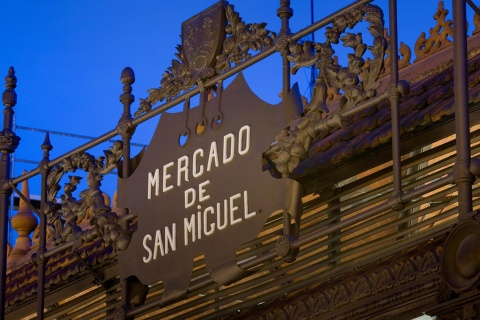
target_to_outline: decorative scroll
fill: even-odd
[[[104,150],[105,156],[95,157],[86,152],[78,153],[68,158],[52,169],[47,178],[47,197],[45,213],[50,233],[54,243],[58,244],[78,238],[86,241],[91,240],[91,230],[83,231],[78,225],[86,216],[87,209],[91,207],[92,211],[89,221],[90,225],[94,227],[96,232],[103,238],[106,243],[114,246],[118,251],[127,247],[130,240],[131,232],[119,225],[119,218],[105,202],[103,195],[100,189],[102,177],[115,169],[122,156],[123,146],[122,141],[118,141],[108,150]],[[73,195],[82,178],[78,176],[69,176],[69,180],[63,188],[64,194],[60,196],[62,203],[56,203],[57,192],[61,189],[59,182],[66,172],[75,172],[78,168],[87,172],[87,179],[88,189],[81,191],[79,201]]]
[[[181,93],[182,91],[186,91],[194,86],[193,76],[186,63],[183,53],[183,49],[181,45],[176,45],[177,52],[175,55],[178,60],[172,59],[172,66],[165,71],[160,82],[160,87],[146,90],[151,94],[145,99],[140,98],[140,108],[134,114],[136,117],[147,111],[151,110],[152,106],[153,105],[160,101],[166,100],[170,100]]]
[[[303,43],[290,43],[289,48],[291,54],[287,57],[293,64],[291,69],[294,74],[302,67],[308,67],[314,65],[319,71],[314,88],[314,93],[311,100],[304,109],[304,116],[298,119],[278,136],[268,152],[264,154],[283,176],[289,176],[295,169],[301,160],[305,159],[308,155],[308,150],[313,139],[327,135],[333,129],[344,127],[349,121],[340,115],[345,111],[362,102],[377,95],[376,90],[380,84],[378,79],[384,65],[384,59],[387,42],[384,35],[384,27],[383,12],[378,6],[368,5],[355,8],[349,12],[334,19],[331,27],[327,27],[325,34],[327,41],[323,43],[313,43],[307,41]],[[370,47],[363,43],[362,34],[345,32],[347,27],[352,28],[362,20],[369,22],[368,30],[373,37],[373,43]],[[344,46],[351,48],[354,52],[348,55],[348,66],[343,67],[337,63],[333,56],[335,52],[331,44],[338,44],[340,40]],[[339,101],[339,112],[329,113],[327,106],[328,92],[344,92]],[[368,48],[372,57],[367,66],[363,57]]]
[[[232,5],[229,5],[226,10],[226,16],[229,23],[226,28],[227,37],[223,43],[223,52],[217,56],[217,62],[215,68],[218,73],[224,72],[230,68],[232,62],[236,65],[251,57],[250,50],[257,51],[261,51],[273,45],[277,34],[264,28],[268,25],[265,23],[261,23],[245,24]]]
[[[398,65],[398,69],[401,69],[409,65],[410,65],[411,55],[411,50],[409,46],[402,42],[400,42],[399,53]],[[384,63],[384,72],[382,73],[386,74],[390,73],[390,51],[388,50],[390,46],[390,38],[388,33],[388,29],[385,28],[384,33],[384,37],[386,38],[388,45],[386,52],[385,51],[386,55]],[[366,64],[370,61],[369,60],[368,58]]]
[[[225,10],[225,16],[221,18],[228,20],[225,28],[226,38],[224,33],[219,35],[222,46],[218,55],[214,56],[213,69],[205,68],[203,72],[198,72],[192,63],[188,64],[185,54],[186,44],[195,43],[190,39],[193,37],[192,32],[201,32],[209,27],[205,27],[211,24],[209,17],[203,19],[201,27],[190,28],[185,37],[184,44],[176,46],[177,52],[175,55],[177,59],[172,59],[172,66],[165,71],[160,82],[160,88],[148,89],[149,95],[146,99],[140,99],[140,107],[134,114],[136,117],[150,110],[154,104],[160,101],[173,99],[180,94],[187,91],[200,81],[205,81],[231,68],[232,63],[236,65],[251,57],[251,51],[261,51],[273,45],[276,37],[275,33],[265,29],[266,23],[245,23],[234,9],[234,5],[228,5]],[[209,39],[213,41],[218,39]]]
[[[444,8],[444,2],[439,0],[437,11],[433,17],[437,22],[436,26],[429,30],[430,36],[427,40],[426,36],[426,32],[422,32],[420,36],[417,40],[414,47],[414,51],[416,56],[416,61],[420,60],[438,51],[447,46],[452,44],[452,41],[447,38],[449,37],[453,37],[453,23],[450,19],[446,21],[446,17],[450,11]]]

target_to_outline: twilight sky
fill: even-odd
[[[138,98],[144,98],[148,95],[146,90],[158,86],[164,70],[169,67],[176,51],[175,46],[180,43],[181,23],[216,2],[212,0],[186,0],[182,1],[148,0],[83,0],[41,1],[0,1],[0,76],[4,78],[9,67],[14,66],[18,80],[18,102],[15,108],[17,126],[36,128],[88,136],[97,136],[115,128],[122,111],[122,106],[118,100],[123,88],[119,80],[121,72],[126,65],[132,67],[136,75],[133,91],[137,99],[132,108],[132,114],[138,107]],[[437,1],[398,0],[399,9],[399,39],[412,47],[421,31],[427,32],[436,24],[432,18],[437,8]],[[271,103],[279,103],[278,94],[281,90],[281,61],[278,54],[260,63],[258,69],[244,73],[253,90],[263,99]],[[267,29],[278,32],[280,28],[280,22],[276,15],[280,0],[230,0],[246,23],[267,22]],[[42,156],[41,146],[45,134],[23,130],[16,130],[22,140],[14,157],[18,160],[39,161]],[[309,25],[311,17],[310,0],[294,0],[290,2],[295,14],[291,20],[291,31],[295,32]],[[51,141],[54,147],[51,158],[56,158],[71,148],[84,144],[87,140],[51,135]],[[314,0],[314,17],[316,21],[351,2],[346,0],[326,1]],[[148,144],[159,117],[157,117],[137,129],[132,141],[137,143]],[[308,97],[309,70],[302,69],[291,82],[299,81],[301,93]],[[36,165],[17,160],[14,165],[14,175],[19,175],[24,169],[33,170]],[[105,178],[104,190],[112,194],[116,184],[115,176]],[[373,1],[384,9],[386,23],[388,27],[388,15],[387,0]],[[39,179],[31,179],[30,189],[33,194],[39,194]],[[445,6],[450,12],[448,17],[452,20],[451,1],[446,0]],[[101,155],[101,151],[111,144],[106,144],[101,148],[91,152],[96,156]],[[321,39],[323,32],[317,30],[316,39]],[[471,27],[472,10],[467,8]],[[133,148],[134,153],[140,150]]]
[[[216,2],[212,0],[161,1],[153,0],[129,1],[125,0],[41,1],[26,0],[22,1],[1,1],[0,6],[1,17],[0,22],[0,76],[4,78],[9,67],[14,66],[18,80],[18,102],[15,108],[16,124],[23,127],[29,127],[89,136],[96,136],[115,128],[122,111],[119,96],[122,92],[122,85],[119,80],[122,69],[128,65],[135,71],[136,79],[133,89],[136,99],[132,107],[132,113],[138,108],[139,98],[145,98],[148,94],[146,90],[158,86],[164,70],[169,67],[176,51],[175,46],[180,43],[181,23]],[[409,1],[399,1],[399,39],[412,46],[422,30],[428,32],[435,24],[432,18],[437,8],[437,1]],[[245,73],[252,88],[262,99],[272,103],[279,102],[278,94],[281,90],[281,62],[279,54],[260,62],[259,68]],[[230,0],[246,23],[267,22],[267,29],[278,32],[280,28],[280,22],[276,15],[280,0]],[[45,134],[18,129],[16,134],[23,138],[15,155],[17,160],[40,160],[42,156],[41,146]],[[294,33],[310,24],[310,0],[295,0],[290,3],[295,12],[291,20],[291,29]],[[51,135],[51,141],[54,147],[51,158],[56,158],[66,151],[88,141],[82,139]],[[314,0],[314,16],[316,21],[351,2],[346,0],[332,1]],[[132,141],[137,143],[148,144],[158,118],[158,116],[137,129]],[[308,96],[309,70],[302,69],[291,82],[300,81],[300,92]],[[23,162],[15,162],[15,175],[20,174],[23,169],[32,170],[36,165]],[[386,25],[388,21],[387,0],[373,2],[384,8]],[[91,153],[98,157],[109,144]],[[323,36],[323,30],[316,33],[317,40]],[[445,7],[450,9],[452,1],[447,1]],[[34,194],[38,189],[31,184],[31,189]],[[453,20],[451,9],[448,17]],[[109,188],[114,188],[114,183]]]

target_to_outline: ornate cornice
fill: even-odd
[[[431,28],[429,32],[430,36],[426,39],[426,33],[422,32],[420,36],[417,40],[414,47],[414,51],[416,56],[417,57],[415,61],[421,60],[429,55],[442,49],[447,46],[452,45],[452,41],[448,38],[453,38],[453,22],[449,19],[447,20],[446,18],[449,12],[448,10],[444,8],[444,2],[439,0],[437,11],[433,17],[437,22],[434,28]]]
[[[385,310],[393,310],[396,305],[423,298],[427,296],[434,300],[435,292],[441,287],[441,280],[439,274],[440,258],[443,248],[443,239],[438,239],[426,245],[405,253],[399,258],[388,261],[374,268],[370,267],[363,272],[355,271],[350,274],[343,274],[341,278],[333,279],[319,286],[315,289],[305,289],[303,293],[288,301],[277,301],[281,306],[272,307],[262,312],[255,311],[257,315],[242,318],[251,320],[256,319],[268,320],[295,319],[303,320],[312,319],[332,320],[336,319],[371,319],[373,315],[381,314]]]

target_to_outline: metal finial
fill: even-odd
[[[125,67],[122,72],[120,81],[121,79],[122,84],[126,85],[130,85],[134,83],[135,81],[135,75],[133,69],[129,67]]]
[[[5,87],[9,89],[13,89],[16,88],[17,79],[15,75],[15,71],[13,67],[11,66],[8,71],[7,75],[5,78]]]
[[[13,67],[10,67],[8,71],[7,75],[5,78],[5,85],[6,89],[3,94],[2,97],[2,102],[5,106],[10,107],[16,106],[15,105],[17,101],[17,97],[16,93],[14,89],[16,88],[17,79],[15,75],[15,71]]]
[[[49,135],[48,131],[45,136],[45,138],[43,144],[41,145],[41,149],[45,151],[49,151],[53,149],[53,147],[50,141]]]
[[[121,75],[120,79],[123,85],[123,93],[120,97],[120,101],[125,102],[123,101],[128,101],[129,105],[130,104],[134,101],[134,96],[131,94],[132,90],[132,86],[131,86],[135,81],[135,77],[133,69],[129,67],[125,67],[122,72]]]
[[[127,135],[131,137],[135,130],[135,126],[131,125],[131,115],[130,108],[131,104],[135,101],[135,97],[132,93],[132,88],[131,84],[135,83],[135,78],[134,71],[129,67],[125,67],[122,72],[120,79],[123,84],[123,94],[120,95],[120,100],[123,105],[123,113],[120,119],[118,124],[117,129],[120,135],[125,139]],[[127,149],[129,149],[129,142],[125,144]]]

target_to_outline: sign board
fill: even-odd
[[[200,106],[181,113],[163,113],[150,144],[137,168],[128,178],[119,179],[118,194],[118,205],[138,214],[138,226],[127,249],[119,253],[121,279],[135,275],[144,285],[163,280],[165,291],[161,301],[179,298],[186,294],[191,279],[193,258],[204,253],[207,268],[213,280],[224,286],[239,279],[246,274],[237,264],[235,257],[239,245],[257,237],[267,219],[275,210],[282,209],[285,199],[285,179],[274,179],[268,171],[262,171],[262,153],[268,149],[273,140],[301,111],[301,102],[298,90],[294,90],[278,105],[270,105],[260,99],[250,90],[241,73],[220,95]],[[178,140],[188,127],[188,138],[186,142]],[[203,132],[196,127],[203,122]]]

